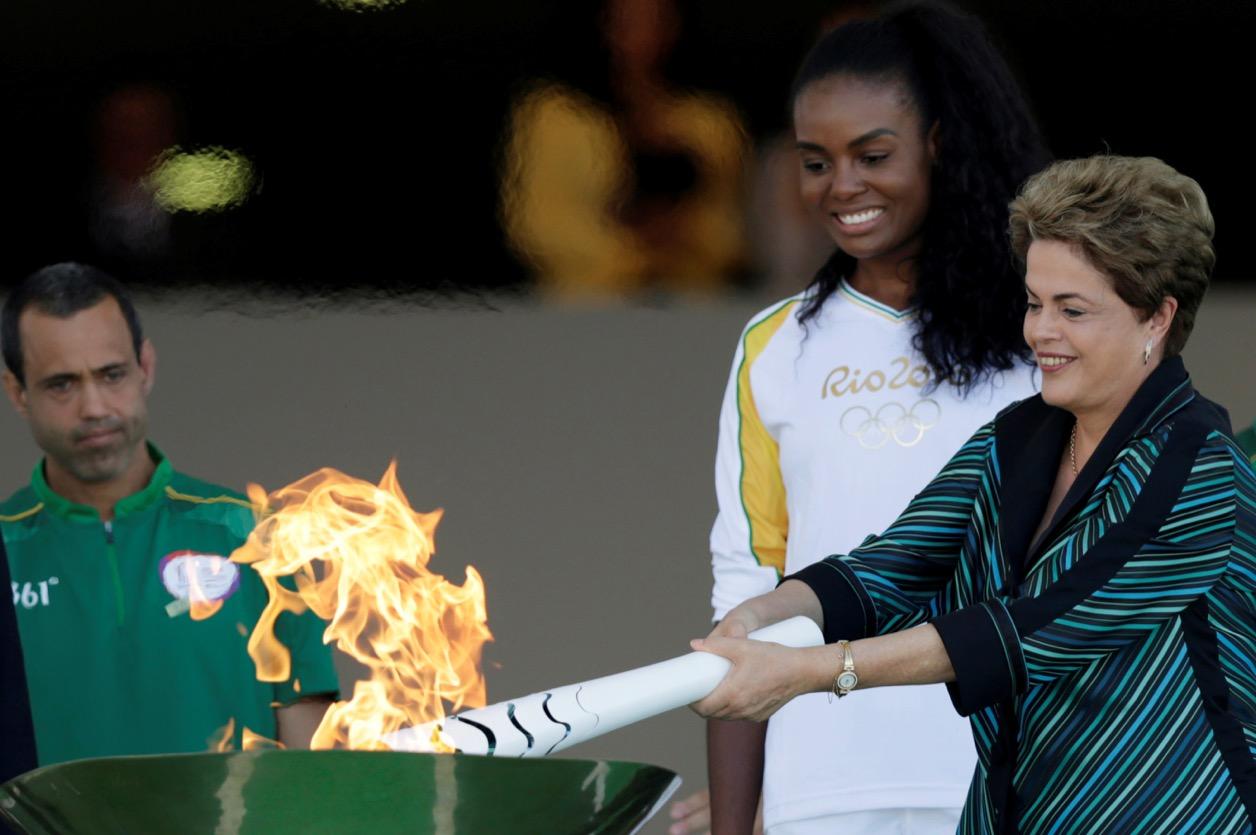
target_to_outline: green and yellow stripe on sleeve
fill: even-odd
[[[760,565],[772,567],[781,575],[784,571],[788,521],[785,489],[780,470],[778,445],[764,426],[756,405],[750,377],[752,367],[782,325],[786,322],[798,303],[796,299],[791,299],[747,329],[743,337],[742,360],[737,373],[737,407],[739,420],[738,443],[741,467],[739,491],[743,511],[747,520],[750,551]]]

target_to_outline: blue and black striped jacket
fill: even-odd
[[[1256,477],[1246,455],[1232,442],[1226,412],[1194,391],[1179,357],[1164,361],[1144,383],[1088,461],[1039,541],[1033,543],[1074,418],[1034,397],[1008,408],[969,441],[887,530],[847,556],[834,556],[793,576],[810,584],[822,601],[827,641],[889,633],[928,621],[936,625],[957,675],[949,688],[958,712],[971,717],[979,760],[960,828],[963,833],[1252,833],[1256,812]]]

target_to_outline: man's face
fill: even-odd
[[[97,484],[119,478],[132,466],[138,453],[142,455],[147,431],[146,398],[154,382],[155,356],[150,344],[145,342],[139,359],[135,355],[130,333],[118,303],[110,296],[94,306],[62,319],[29,307],[18,320],[24,366],[25,386],[6,371],[5,386],[17,410],[28,420],[35,440],[47,456],[48,467],[83,484]]]

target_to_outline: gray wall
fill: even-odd
[[[485,667],[491,701],[618,671],[687,651],[687,638],[704,634],[709,623],[707,534],[715,511],[711,479],[718,406],[738,332],[760,301],[652,309],[571,310],[503,302],[495,309],[432,309],[292,310],[252,302],[247,315],[203,311],[208,305],[189,299],[143,305],[146,324],[159,353],[158,383],[150,405],[152,435],[181,470],[240,489],[251,480],[272,490],[324,465],[375,480],[396,456],[402,484],[417,510],[445,507],[432,568],[459,583],[468,562],[483,573],[494,643],[487,648]],[[1256,292],[1218,291],[1208,297],[1186,357],[1200,390],[1230,407],[1236,423],[1256,418],[1253,360],[1256,356]],[[691,789],[704,783],[702,722],[686,711],[678,711],[571,750],[572,756],[641,760],[676,769]],[[0,414],[0,493],[24,482],[37,454],[21,421],[7,409]]]

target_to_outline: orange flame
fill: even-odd
[[[468,565],[464,585],[456,586],[426,568],[434,551],[433,535],[442,512],[418,513],[410,506],[397,480],[394,460],[377,486],[326,467],[268,496],[257,484],[248,486],[249,497],[260,509],[258,526],[232,559],[253,566],[269,590],[269,601],[247,644],[261,681],[286,681],[291,675],[290,655],[273,633],[274,622],[283,610],[299,614],[308,607],[329,623],[324,638],[367,667],[370,679],[356,683],[352,700],[331,705],[313,738],[312,748],[388,749],[381,739],[396,729],[444,718],[446,701],[454,710],[485,705],[485,685],[479,666],[483,644],[492,637],[487,627],[483,583],[477,571]],[[280,577],[291,577],[295,590],[279,582]]]
[[[209,741],[209,750],[215,752],[227,752],[233,750],[232,738],[233,739],[235,723],[234,718],[230,718],[227,723],[212,735]]]
[[[286,747],[281,743],[256,733],[247,727],[244,727],[242,734],[242,741],[241,748],[245,751],[277,749],[283,749]]]
[[[189,604],[189,614],[192,620],[198,621],[208,619],[218,612],[223,607],[223,599],[211,599],[201,587],[199,573],[199,564],[194,560],[189,560],[185,567],[188,582]],[[214,560],[210,570],[215,575],[219,574],[227,563],[221,560]]]
[[[226,724],[213,733],[209,741],[210,752],[230,752],[235,750],[233,742],[235,723],[234,718],[230,718]],[[242,729],[242,740],[241,749],[245,751],[275,749],[285,749],[283,744],[254,732],[246,726]]]

